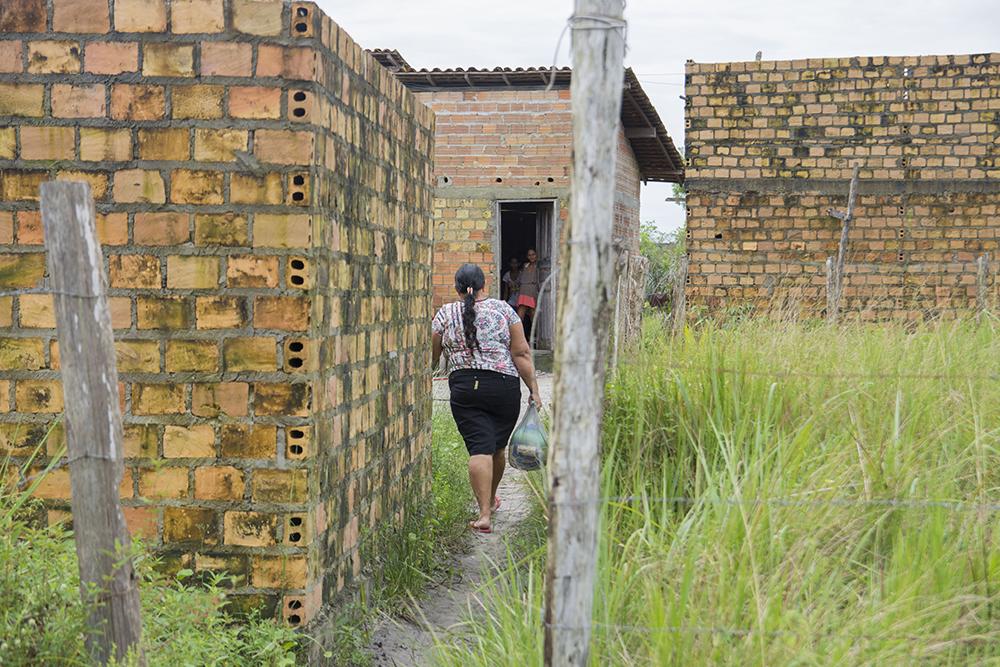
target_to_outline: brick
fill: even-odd
[[[128,297],[108,297],[109,309],[111,313],[112,325],[114,329],[131,328],[132,324],[131,309],[131,299]]]
[[[11,33],[46,33],[47,12],[45,0],[19,0],[15,2],[0,2],[0,32]]]
[[[62,469],[53,470],[41,477],[37,487],[33,495],[39,498],[53,500],[68,500],[71,496],[71,484],[68,470]]]
[[[106,116],[105,88],[102,84],[82,85],[73,85],[57,84],[52,87],[51,97],[52,113],[55,118],[99,118]]]
[[[80,48],[79,43],[68,41],[34,41],[28,43],[28,72],[38,74],[65,74],[81,72]]]
[[[167,260],[167,287],[173,289],[210,289],[219,287],[219,258],[215,257],[187,256],[169,256]]]
[[[231,117],[245,119],[277,119],[281,117],[281,107],[282,89],[276,88],[253,86],[248,87],[234,86],[229,89],[229,113]]]
[[[276,427],[267,425],[230,424],[221,426],[220,435],[221,454],[225,458],[266,459],[274,459],[276,455]]]
[[[114,177],[114,193],[115,201],[121,203],[165,203],[166,199],[165,192],[165,186],[162,175],[157,171],[134,169],[116,171]]]
[[[14,213],[10,211],[0,211],[0,244],[9,244],[13,243],[14,237]]]
[[[0,176],[2,186],[3,198],[12,201],[39,201],[40,184],[48,179],[48,173],[41,171],[12,171],[4,171]]]
[[[254,327],[260,329],[274,329],[294,331],[306,331],[309,326],[309,314],[310,302],[308,298],[278,296],[280,297],[259,297],[255,300],[254,309]]]
[[[4,128],[0,128],[0,159],[6,159],[13,160],[16,154],[16,131],[14,127],[8,127]]]
[[[206,76],[220,76],[249,77],[252,73],[252,46],[247,43],[221,42],[201,42],[201,75]]]
[[[248,244],[248,220],[243,216],[231,213],[224,214],[195,215],[195,241],[196,245],[225,246],[243,246]]]
[[[270,256],[236,255],[229,257],[227,264],[227,286],[231,288],[274,288],[278,286],[278,280],[279,262],[278,258]]]
[[[188,86],[174,86],[172,96],[172,114],[175,119],[216,119],[223,117],[223,108],[224,90],[223,86],[207,85],[190,85]]]
[[[253,228],[253,247],[288,248],[307,248],[311,246],[311,221],[309,215],[268,214],[258,213],[254,215]]]
[[[169,507],[163,509],[163,541],[167,544],[189,544],[193,546],[210,545],[218,543],[217,530],[217,519],[214,511],[209,509],[201,509]]]
[[[211,296],[211,297],[196,297],[196,320],[198,329],[215,329],[240,328],[246,325],[247,315],[247,300],[243,297]]]
[[[236,31],[249,34],[267,36],[276,36],[282,33],[282,17],[283,5],[269,0],[232,0],[233,27]]]
[[[149,85],[117,84],[112,86],[111,107],[111,118],[118,120],[158,120],[164,118],[166,113],[165,92],[163,86]]]
[[[165,467],[156,469],[141,471],[139,477],[139,496],[143,498],[158,500],[187,498],[189,494],[189,472],[187,467]]]
[[[168,373],[185,372],[212,372],[219,369],[218,342],[206,340],[169,340],[166,345],[165,362],[165,368]]]
[[[21,158],[27,160],[72,160],[75,156],[75,130],[71,127],[47,126],[23,126],[21,130]]]
[[[0,83],[0,116],[42,117],[44,113],[43,105],[44,99],[44,86],[40,84],[22,84]]]
[[[109,246],[116,245],[124,245],[128,243],[128,217],[126,213],[109,213],[107,214],[97,214],[95,224],[99,242],[103,245]]]
[[[17,243],[21,245],[40,245],[44,243],[43,225],[39,211],[21,211],[16,214],[17,218]]]
[[[223,342],[223,356],[226,372],[267,371],[277,371],[277,356],[275,339],[266,337],[230,338]]]
[[[29,338],[0,338],[0,370],[20,370],[27,371],[45,368],[44,345],[42,340]]]
[[[216,33],[223,32],[225,28],[225,16],[223,0],[173,0],[171,14],[172,32],[179,34],[206,33]]]
[[[171,199],[173,203],[210,205],[223,203],[224,176],[221,172],[178,169],[171,173]]]
[[[120,340],[115,342],[117,365],[119,372],[139,372],[156,373],[160,371],[160,362],[159,345],[158,341],[140,340]]]
[[[53,31],[58,32],[83,33],[106,33],[110,31],[110,19],[107,2],[100,0],[53,0]]]
[[[194,45],[167,43],[145,43],[143,47],[143,75],[149,77],[189,77],[194,75]]]
[[[166,32],[166,0],[116,0],[114,18],[116,32]]]
[[[281,205],[283,201],[283,188],[282,177],[280,173],[268,173],[261,176],[234,173],[231,178],[230,197],[232,203],[239,204],[272,205]]]
[[[222,383],[208,383],[194,384],[192,388],[192,414],[201,417],[216,417],[224,415],[230,417],[242,417],[248,415],[249,395],[249,384],[240,382],[226,382]],[[223,448],[223,457],[229,457],[225,452],[227,440],[227,427],[223,426],[220,438]]]
[[[225,162],[235,161],[235,151],[247,151],[248,145],[248,132],[244,130],[226,129],[199,129],[195,129],[195,140],[194,159],[200,161]]]
[[[55,328],[56,323],[53,300],[51,295],[43,294],[24,294],[19,297],[20,327],[25,328],[42,328],[51,329]]]
[[[189,131],[185,128],[162,128],[158,129],[142,129],[138,131],[137,140],[140,158],[144,160],[157,161],[184,161],[188,160],[190,153],[189,143],[190,139]]]
[[[132,414],[140,415],[184,414],[184,385],[156,384],[134,384],[132,392]]]
[[[113,75],[138,71],[138,42],[93,42],[87,44],[84,53],[84,68],[88,73],[108,75]]]
[[[224,544],[235,546],[260,547],[271,546],[277,544],[277,515],[255,512],[230,511],[224,513]]]
[[[147,424],[124,424],[123,429],[123,438],[124,456],[128,459],[141,459],[156,458],[158,454],[158,435],[156,426]]]
[[[266,383],[257,383],[255,386],[254,409],[256,416],[273,415],[305,417],[309,415],[309,410],[311,399],[309,385],[302,383],[282,383],[278,384]]]
[[[158,257],[151,255],[125,254],[117,254],[109,257],[109,283],[112,288],[153,289],[159,289],[161,285],[160,261]]]
[[[189,426],[179,426],[169,425],[165,427],[163,441],[163,455],[167,458],[211,458],[215,456],[215,434],[212,426],[205,424],[198,424]]]
[[[252,585],[257,588],[292,589],[302,589],[308,585],[308,564],[305,556],[298,556],[282,555],[280,556],[253,556],[250,570]]]
[[[307,470],[269,470],[261,469],[253,472],[252,496],[253,500],[259,502],[282,503],[303,503],[308,501],[308,483]]]
[[[6,41],[0,41],[0,73],[19,73],[23,71],[24,67],[22,59],[22,52],[23,42],[16,40],[10,40]]]
[[[135,213],[133,232],[134,243],[138,245],[159,246],[180,245],[188,242],[190,236],[189,227],[189,214],[183,213],[162,212],[164,213]]]
[[[309,164],[313,150],[313,135],[309,132],[280,130],[256,130],[255,135],[255,142],[254,155],[264,163],[282,164]]]
[[[107,173],[95,171],[58,171],[54,180],[65,181],[86,182],[90,187],[91,193],[94,199],[98,201],[102,200],[107,196],[109,186]]]
[[[0,254],[0,288],[30,288],[39,287],[45,274],[45,255],[38,253],[21,253],[17,254]]]
[[[219,466],[217,467],[203,467],[195,469],[195,495],[196,499],[213,500],[242,500],[245,486],[243,474],[239,469],[229,466]]]
[[[131,132],[126,129],[107,129],[80,127],[80,159],[84,161],[128,161],[132,159],[132,149]]]
[[[123,507],[122,510],[127,527],[132,537],[151,541],[157,539],[159,510],[155,508],[145,507]]]
[[[17,380],[15,387],[15,407],[17,411],[28,413],[61,413],[64,407],[61,383],[57,380]]]
[[[279,45],[261,44],[258,48],[257,77],[276,77],[288,80],[313,80],[315,69],[315,55],[312,49],[305,47],[284,47]]]
[[[249,576],[249,561],[247,556],[226,554],[227,555],[207,554],[199,552],[195,555],[196,569],[199,573],[211,573],[220,575],[225,574],[229,580],[230,585],[239,588],[247,585]]]
[[[138,329],[185,329],[191,326],[189,311],[185,299],[181,297],[137,297],[136,302],[137,324]]]

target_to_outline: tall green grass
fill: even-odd
[[[949,323],[908,331],[891,326],[834,328],[749,320],[732,329],[708,326],[675,339],[650,331],[633,361],[623,366],[608,385],[602,490],[603,503],[592,649],[593,665],[955,665],[1000,663],[1000,551],[997,533],[1000,472],[1000,336],[989,324]],[[543,629],[540,614],[543,585],[539,559],[483,591],[490,613],[471,626],[469,641],[443,649],[441,664],[488,665],[540,664]]]

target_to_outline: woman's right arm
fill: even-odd
[[[513,362],[521,378],[529,390],[531,399],[537,407],[541,407],[541,401],[530,348],[524,333],[523,325],[519,321],[509,326],[511,338],[510,350]]]

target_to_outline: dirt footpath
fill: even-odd
[[[373,633],[372,649],[375,657],[374,664],[379,667],[419,666],[429,664],[435,635],[442,637],[455,630],[467,616],[470,608],[474,610],[481,605],[477,596],[478,586],[490,563],[504,563],[507,551],[506,538],[512,534],[514,529],[529,513],[529,500],[521,472],[509,467],[497,492],[502,501],[502,509],[493,515],[493,533],[486,535],[469,534],[470,548],[468,553],[456,556],[451,565],[453,576],[445,583],[431,588],[414,609],[407,609],[404,615],[385,618]],[[552,375],[538,373],[541,398],[547,406],[552,403]],[[448,398],[447,381],[434,381],[434,396],[436,407],[446,407]],[[522,387],[522,414],[527,405],[527,391]],[[475,511],[470,489],[470,519]]]

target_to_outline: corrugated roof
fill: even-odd
[[[554,77],[553,88],[564,89],[570,87],[572,70],[567,67],[553,69],[540,67],[519,68],[499,67],[491,69],[468,68],[432,69],[413,69],[399,56],[398,51],[372,50],[371,54],[381,63],[389,68],[404,85],[415,91],[453,90],[457,88],[481,89],[502,88],[516,88],[530,90],[545,89]],[[626,135],[636,156],[643,181],[682,182],[684,178],[684,163],[655,108],[632,69],[626,68],[621,116]]]

